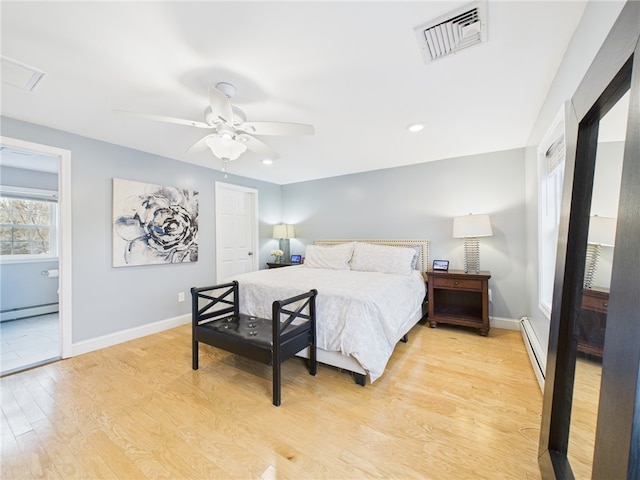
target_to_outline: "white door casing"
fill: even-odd
[[[58,237],[59,277],[59,314],[61,346],[60,357],[65,358],[72,356],[72,226],[71,222],[72,216],[71,185],[71,151],[50,146],[2,136],[0,140],[1,145],[38,154],[49,155],[58,157],[58,200],[59,214]]]
[[[217,282],[222,283],[232,276],[256,270],[258,269],[258,190],[219,182],[215,182],[216,242],[216,262]]]

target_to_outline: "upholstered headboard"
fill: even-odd
[[[419,256],[416,266],[421,272],[425,272],[430,264],[429,249],[430,240],[412,240],[398,239],[394,240],[372,239],[344,239],[342,240],[318,240],[314,241],[314,245],[334,245],[352,242],[358,242],[382,245],[405,247],[414,247],[418,244],[421,248],[421,253]]]

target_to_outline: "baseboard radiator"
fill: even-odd
[[[0,322],[15,320],[53,313],[59,312],[59,305],[58,301],[53,303],[49,303],[30,306],[18,307],[2,310],[0,312]]]
[[[531,364],[537,379],[541,391],[544,392],[544,386],[546,366],[546,356],[527,316],[520,319],[520,327],[524,344],[530,359]]]

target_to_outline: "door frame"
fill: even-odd
[[[253,188],[240,186],[223,182],[215,181],[215,240],[216,246],[215,250],[216,258],[216,277],[217,281],[222,281],[218,277],[221,270],[220,260],[221,256],[218,250],[218,245],[221,245],[221,234],[222,230],[220,222],[221,215],[218,209],[220,204],[219,199],[220,190],[229,190],[248,194],[253,196],[253,210],[252,214],[253,220],[251,228],[252,233],[251,235],[252,267],[253,272],[259,269],[259,243],[258,198],[258,190]]]
[[[58,157],[58,199],[59,223],[57,232],[59,271],[59,316],[61,345],[60,352],[61,358],[67,358],[72,356],[72,204],[71,181],[71,151],[56,147],[22,140],[9,137],[1,136],[0,141],[1,145],[38,154]]]

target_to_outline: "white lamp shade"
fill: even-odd
[[[490,222],[489,215],[485,214],[474,215],[471,214],[453,218],[453,238],[477,237],[492,236],[492,230]]]
[[[615,244],[616,227],[617,219],[609,217],[603,217],[595,215],[590,217],[588,237],[588,243],[606,246],[614,246]]]
[[[273,226],[273,238],[282,239],[286,239],[295,238],[295,234],[294,225],[281,224]]]

